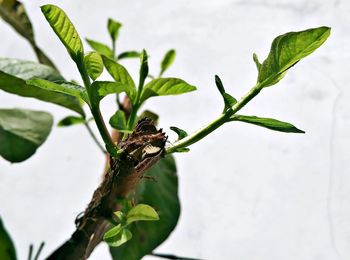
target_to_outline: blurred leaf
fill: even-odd
[[[104,240],[105,241],[107,242],[110,247],[118,247],[124,244],[132,238],[132,233],[126,228],[121,227],[121,225],[117,225],[119,226],[114,227],[105,233]]]
[[[123,52],[118,55],[117,59],[119,60],[127,58],[139,58],[141,55],[141,53],[136,51],[125,51],[127,52]]]
[[[159,221],[153,222],[136,222],[131,224],[129,228],[133,235],[133,238],[127,243],[117,248],[110,248],[113,259],[133,260],[140,259],[151,252],[167,238],[176,226],[180,212],[180,207],[178,195],[178,183],[174,158],[171,156],[167,156],[154,166],[147,172],[147,176],[156,178],[156,182],[146,180],[141,182],[137,188],[136,193],[133,199],[136,200],[136,203],[141,203],[151,205],[156,209],[160,217]]]
[[[84,54],[82,42],[74,26],[68,17],[63,10],[58,7],[54,5],[45,5],[40,7],[46,19],[67,50],[71,57],[75,62],[79,62],[83,57],[83,52]]]
[[[121,131],[127,130],[127,124],[125,114],[122,110],[118,110],[110,119],[109,122],[110,124],[113,128],[118,130]]]
[[[87,71],[89,75],[94,81],[100,76],[103,71],[103,62],[101,56],[96,52],[90,52],[84,56],[84,64]]]
[[[111,59],[114,59],[114,57],[112,49],[106,45],[97,41],[92,40],[88,39],[86,39],[86,40],[90,47],[101,55],[105,56]]]
[[[270,52],[267,58],[260,66],[258,78],[258,84],[262,87],[267,87],[275,84],[283,78],[288,69],[295,65],[299,61],[313,52],[324,43],[330,34],[330,28],[326,27],[320,27],[318,28],[310,29],[303,31],[286,33],[275,38],[272,44]]]
[[[76,112],[84,116],[84,112],[78,99],[69,95],[64,94],[45,89],[40,88],[36,86],[30,85],[25,81],[34,78],[39,78],[54,81],[54,80],[59,81],[63,80],[56,70],[44,65],[32,62],[9,59],[0,59],[0,89],[1,89],[7,92],[25,97],[30,97],[63,106]]]
[[[196,89],[196,87],[188,84],[188,83],[183,80],[175,78],[158,78],[160,79],[155,79],[146,84],[142,92],[141,97],[141,103],[142,103],[147,99],[153,96],[177,95],[197,90]]]
[[[161,70],[159,76],[160,78],[166,70],[171,66],[175,59],[176,55],[176,53],[174,49],[170,49],[165,55],[161,63]]]
[[[173,126],[169,128],[171,129],[171,130],[175,132],[178,136],[178,140],[180,140],[186,137],[187,136],[188,136],[187,132],[177,127]]]
[[[53,122],[53,119],[51,115],[45,112],[19,109],[0,109],[0,155],[5,159],[11,162],[20,162],[25,160],[34,154],[37,148],[44,143],[51,130]]]
[[[110,18],[108,19],[108,23],[107,25],[109,33],[113,42],[115,42],[117,40],[120,28],[122,27],[122,24]]]
[[[148,55],[146,51],[146,50],[143,49],[143,50],[140,57],[140,63],[141,61],[139,76],[139,87],[143,88],[144,84],[145,81],[147,77],[149,72],[148,59]],[[143,90],[141,89],[137,90],[139,91],[139,92]]]
[[[74,125],[79,124],[84,124],[86,122],[84,118],[80,117],[72,116],[68,116],[62,119],[58,122],[57,126],[61,127],[65,127]]]
[[[305,133],[304,131],[297,128],[293,125],[289,123],[270,118],[262,118],[254,116],[234,115],[230,117],[230,121],[239,121],[248,123],[256,125],[267,128],[271,130],[272,130],[289,133]]]
[[[15,260],[17,259],[16,255],[16,251],[13,243],[11,239],[2,222],[1,217],[0,220],[0,259],[3,260]]]
[[[129,224],[136,221],[154,221],[159,220],[159,217],[157,212],[151,206],[144,204],[138,204],[129,211],[127,215],[127,224]]]
[[[36,44],[33,30],[32,25],[29,18],[27,14],[24,5],[20,1],[12,0],[0,0],[0,15],[15,31],[26,39],[27,39],[30,44],[35,52],[40,63],[45,64],[53,68],[55,68],[53,63]]]
[[[125,91],[130,99],[134,104],[136,97],[136,88],[135,84],[133,80],[128,72],[125,67],[124,67],[120,64],[104,56],[102,56],[104,65],[109,73],[115,81],[116,83],[120,85],[124,85],[127,90]]]

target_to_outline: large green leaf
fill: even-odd
[[[141,96],[141,103],[142,103],[147,99],[153,96],[177,95],[197,90],[196,89],[196,87],[189,84],[183,80],[176,78],[158,78],[160,79],[155,79],[151,81],[147,84],[145,86],[143,89]]]
[[[289,133],[305,133],[304,131],[297,128],[293,125],[289,123],[270,118],[264,118],[253,116],[238,115],[235,115],[231,116],[230,121],[239,121],[256,125],[267,128],[271,130]]]
[[[286,33],[275,38],[272,44],[270,52],[267,58],[261,65],[257,66],[259,68],[258,83],[261,87],[267,87],[275,84],[283,78],[287,70],[297,63],[299,61],[313,52],[324,43],[330,34],[331,29],[327,27],[320,27],[318,28],[310,29],[303,31]],[[255,55],[254,61],[257,62],[257,56]]]
[[[17,260],[15,248],[13,243],[11,239],[2,222],[1,217],[0,220],[0,259],[3,260]]]
[[[45,64],[51,67],[54,67],[54,64],[52,62],[45,54],[36,44],[33,30],[32,25],[29,18],[27,14],[24,5],[20,1],[12,0],[0,0],[0,16],[10,25],[11,25],[14,30],[26,39],[27,39],[30,44],[35,52],[40,63]]]
[[[84,54],[82,42],[74,26],[68,17],[63,10],[56,6],[48,4],[41,7],[41,9],[46,19],[67,50],[70,55],[75,62],[80,62],[83,57],[83,52]]]
[[[136,88],[135,84],[133,80],[128,72],[125,67],[111,59],[108,58],[104,56],[102,56],[104,65],[109,73],[115,81],[117,83],[121,85],[124,85],[127,90],[125,91],[130,99],[134,101],[136,97]]]
[[[175,162],[173,156],[167,156],[163,159],[148,172],[147,175],[156,178],[156,181],[145,180],[141,182],[136,191],[135,199],[137,203],[142,203],[150,205],[157,210],[159,216],[159,220],[154,222],[139,222],[133,223],[128,227],[133,234],[133,238],[123,245],[117,248],[110,248],[113,259],[134,260],[138,260],[151,252],[167,238],[176,226],[180,212],[180,205],[178,195],[178,179],[177,179]]]
[[[100,42],[89,39],[86,39],[87,43],[89,44],[91,48],[100,54],[112,59],[115,57],[113,57],[114,55],[112,49],[106,45]]]
[[[57,71],[47,66],[32,62],[9,59],[0,59],[0,89],[1,89],[7,92],[25,97],[30,97],[60,105],[83,115],[85,114],[78,99],[72,96],[56,92],[29,84],[25,81],[34,78],[39,78],[54,81],[62,81],[63,79],[57,72]]]
[[[11,162],[20,162],[25,160],[34,154],[37,148],[45,141],[51,130],[53,122],[53,119],[51,115],[45,112],[19,109],[0,109],[0,156]]]

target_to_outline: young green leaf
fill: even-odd
[[[74,26],[68,17],[63,10],[56,6],[48,4],[41,7],[41,9],[46,19],[67,50],[71,57],[75,62],[80,62],[83,57],[83,52],[84,54],[82,42]]]
[[[92,40],[88,39],[86,39],[86,40],[90,47],[101,55],[103,55],[111,59],[114,59],[114,55],[112,49],[108,46],[104,44],[97,41]]]
[[[327,27],[318,27],[320,28],[309,29],[304,31],[287,33],[279,36],[273,41],[269,55],[259,68],[258,80],[257,81],[261,88],[270,86],[275,84],[282,79],[289,68],[290,68],[303,58],[307,56],[313,52],[324,43],[330,34],[331,29]]]
[[[304,131],[297,128],[293,125],[289,123],[270,118],[262,118],[254,116],[237,115],[233,115],[232,117],[231,115],[230,121],[239,121],[256,125],[267,128],[271,130],[283,132],[288,133],[305,133]]]
[[[86,122],[84,118],[75,116],[67,116],[59,121],[57,125],[59,127],[65,127],[74,125],[79,124],[84,124]]]
[[[117,40],[120,28],[122,27],[122,24],[110,18],[108,19],[108,23],[107,25],[110,36],[113,42],[113,43]]]
[[[261,67],[261,63],[259,61],[258,57],[256,53],[253,53],[253,60],[256,65],[256,67],[259,73]]]
[[[135,84],[133,80],[128,72],[125,67],[124,67],[120,64],[104,56],[102,56],[104,65],[109,73],[115,81],[117,84],[126,86],[127,91],[125,91],[132,102],[134,102],[136,98],[136,88]]]
[[[93,102],[99,102],[106,96],[110,94],[122,93],[123,92],[127,93],[128,96],[134,97],[133,94],[134,89],[130,87],[130,85],[120,83],[120,82],[100,81],[96,81],[91,84],[91,88],[93,92],[93,98],[95,99],[90,101]],[[133,100],[133,97],[129,99]]]
[[[51,115],[45,112],[19,109],[0,109],[0,156],[11,162],[20,162],[25,160],[34,154],[37,148],[44,143],[51,130],[53,122],[53,119]]]
[[[186,147],[184,148],[178,148],[174,151],[180,153],[185,153],[190,151],[190,149]]]
[[[127,130],[127,124],[125,114],[122,110],[118,110],[110,119],[109,122],[110,124],[113,128],[118,130],[122,132],[123,131]]]
[[[143,49],[142,53],[140,57],[141,64],[140,67],[140,73],[139,84],[139,90],[138,88],[139,93],[142,93],[142,88],[143,90],[144,83],[147,77],[149,72],[148,61],[148,55],[146,51],[146,50]]]
[[[127,224],[129,224],[136,221],[154,221],[159,220],[159,218],[158,214],[151,206],[144,204],[138,204],[129,211],[127,215]]]
[[[15,260],[17,259],[15,247],[10,236],[4,226],[1,217],[0,220],[0,258],[4,260]]]
[[[178,135],[178,139],[176,140],[180,140],[186,137],[187,136],[188,136],[187,132],[177,127],[171,126],[173,127],[170,127],[171,130],[175,132]]]
[[[143,90],[140,98],[141,102],[139,103],[142,103],[147,99],[154,96],[177,95],[189,92],[196,90],[196,87],[189,84],[183,80],[175,78],[158,78],[160,79],[155,79],[146,84]]]
[[[225,105],[224,110],[225,111],[231,107],[236,103],[237,103],[237,100],[229,94],[225,92],[225,90],[221,80],[219,77],[220,76],[215,75],[215,82],[218,89],[223,98],[224,102]]]
[[[62,106],[72,110],[84,116],[85,114],[78,99],[75,97],[57,92],[45,89],[32,85],[28,85],[25,80],[21,79],[0,71],[0,89],[1,89],[9,93],[15,94],[24,97],[30,97]]]
[[[171,66],[175,59],[176,55],[176,51],[174,49],[170,49],[165,55],[161,63],[161,70],[159,76],[160,78],[166,70]]]
[[[123,52],[118,55],[117,60],[119,60],[127,58],[139,58],[141,55],[141,53],[136,51],[125,51],[127,52]]]
[[[101,56],[96,52],[90,52],[84,56],[84,65],[91,79],[95,81],[101,74],[103,71],[103,62]]]
[[[118,247],[125,243],[132,238],[132,233],[127,229],[123,227],[119,224],[119,225],[114,227],[106,232],[103,239],[104,239],[105,243],[106,241],[110,247]]]

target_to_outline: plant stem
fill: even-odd
[[[90,79],[88,75],[84,65],[82,61],[79,62],[77,62],[77,66],[82,78],[88,94],[90,101],[90,109],[93,116],[98,129],[103,140],[107,147],[113,148],[116,147],[109,133],[102,116],[100,111],[99,104],[100,103],[92,102],[93,98],[92,97],[91,84]]]
[[[193,258],[183,257],[170,254],[166,254],[154,253],[150,253],[149,255],[158,257],[163,258],[174,260],[199,260],[201,259]]]
[[[94,133],[90,127],[88,122],[85,122],[84,124],[86,128],[90,135],[101,151],[105,154],[107,153],[107,152],[98,140]]]
[[[180,148],[185,148],[197,142],[209,134],[228,121],[228,119],[242,108],[261,91],[262,87],[258,84],[252,88],[244,97],[231,108],[226,111],[218,118],[206,126],[202,128],[190,135],[174,143],[174,145],[166,148],[166,153],[169,154],[176,152]]]

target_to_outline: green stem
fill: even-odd
[[[117,148],[112,140],[104,121],[100,111],[99,104],[95,102],[90,102],[90,109],[93,116],[98,129],[103,140],[106,146],[107,150],[109,150],[109,148],[113,148],[117,149]],[[90,79],[88,75],[84,65],[82,61],[81,62],[77,62],[78,69],[80,73],[87,91],[90,101],[94,100],[93,99],[92,97],[91,84]]]
[[[244,97],[231,108],[225,112],[218,118],[206,126],[202,128],[190,135],[174,143],[173,146],[166,148],[166,153],[169,154],[176,152],[180,148],[185,148],[197,142],[215,130],[228,121],[229,118],[236,113],[242,108],[261,91],[262,87],[258,84],[250,90]]]
[[[106,154],[107,153],[103,146],[101,144],[98,140],[94,133],[90,127],[89,123],[87,122],[84,123],[84,124],[87,130],[94,141],[101,151]]]

